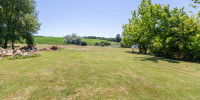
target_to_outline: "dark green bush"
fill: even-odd
[[[105,41],[101,41],[100,44],[102,46],[110,46],[112,44],[109,42]]]
[[[126,46],[124,42],[122,40],[120,43],[120,47],[122,48],[126,48]]]
[[[97,42],[96,41],[95,46],[99,46],[100,44],[101,43]]]
[[[103,43],[99,44],[103,47],[106,45]]]
[[[110,46],[111,44],[111,43],[106,41],[105,43],[104,41],[105,46]]]

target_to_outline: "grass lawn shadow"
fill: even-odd
[[[150,55],[147,57],[148,56],[142,57],[135,57],[134,56],[135,60],[146,61],[151,61],[155,63],[158,63],[158,61],[166,61],[170,63],[180,63],[180,61],[174,59],[170,59],[161,57],[150,56],[152,55],[149,53],[145,54],[141,54],[137,52],[133,51],[126,51],[126,53],[136,54],[145,55]]]
[[[179,63],[181,62],[171,59],[169,59],[161,57],[155,57],[152,56],[148,57],[133,57],[137,59],[135,60],[146,61],[151,61],[155,63],[158,63],[158,61],[166,61],[170,63]]]

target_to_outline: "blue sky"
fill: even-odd
[[[141,0],[36,0],[37,4],[37,9],[39,12],[39,20],[42,24],[41,28],[37,35],[44,36],[51,36],[60,37],[71,34],[72,33],[77,33],[77,35],[82,36],[91,36],[110,37],[114,37],[118,34],[122,34],[122,25],[128,23],[128,18],[131,18],[131,11],[136,10],[140,4]],[[153,4],[157,3],[166,4],[170,4],[171,9],[175,7],[181,8],[181,7],[185,6],[185,10],[188,11],[193,11],[196,13],[198,11],[193,8],[188,6],[193,2],[190,0],[152,0]]]

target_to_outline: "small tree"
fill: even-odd
[[[66,35],[64,38],[64,43],[73,44],[80,45],[81,43],[81,37],[76,35],[77,34],[72,33],[71,37],[70,35]]]
[[[75,39],[75,43],[76,45],[80,45],[81,43],[81,37],[77,36]]]
[[[101,43],[97,42],[96,41],[95,46],[99,46],[100,44]]]
[[[116,42],[121,42],[121,38],[120,34],[117,34],[116,38]]]
[[[123,48],[125,48],[126,47],[124,42],[122,40],[120,43],[120,47]]]

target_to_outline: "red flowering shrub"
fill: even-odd
[[[60,48],[56,46],[53,46],[49,49],[54,50],[58,50]]]
[[[87,44],[87,42],[86,41],[82,41],[81,44],[81,46],[86,46]]]

